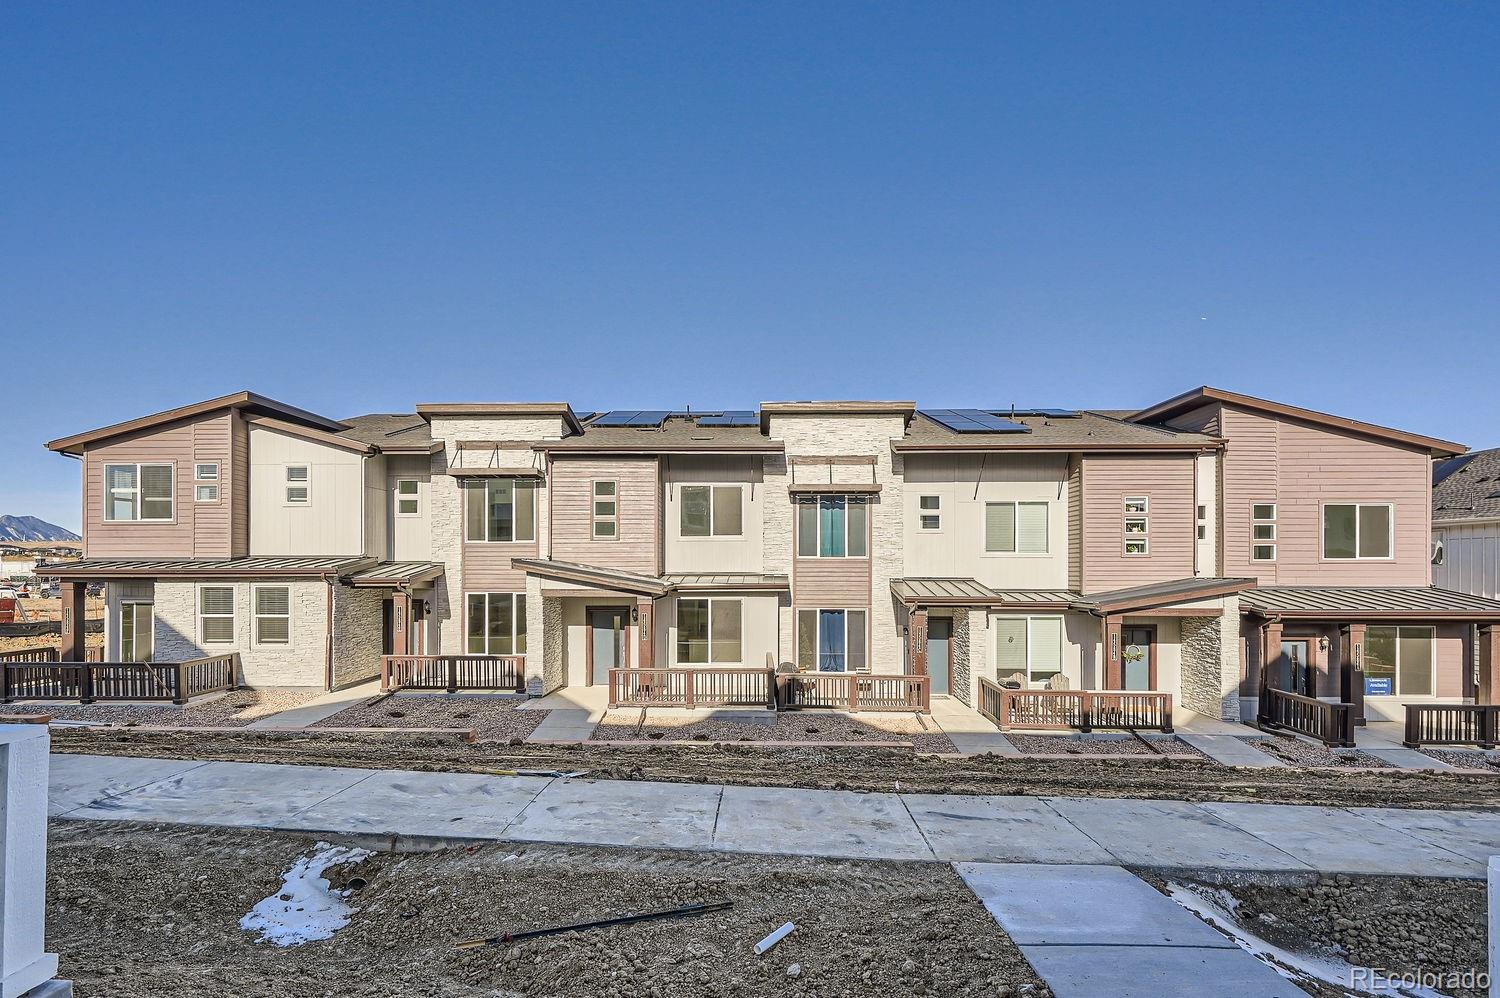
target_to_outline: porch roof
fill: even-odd
[[[892,593],[905,604],[916,606],[989,606],[1000,607],[1013,606],[1039,608],[1065,608],[1080,597],[1078,593],[1066,590],[995,590],[971,578],[947,577],[913,577],[893,579],[891,585]]]
[[[262,556],[226,559],[89,559],[68,563],[46,566],[45,575],[68,579],[148,578],[172,577],[191,578],[308,576],[340,575],[374,566],[377,561],[372,558],[344,556],[322,557],[288,557]]]
[[[531,574],[618,590],[623,592],[656,597],[667,595],[671,585],[662,579],[630,572],[571,562],[537,558],[514,558],[511,562],[513,566]]]
[[[1167,581],[1091,594],[1080,598],[1073,603],[1073,608],[1101,614],[1136,611],[1240,593],[1256,587],[1256,580],[1249,578],[1202,578],[1195,577]]]
[[[351,573],[348,577],[349,583],[356,587],[386,587],[416,584],[434,580],[445,572],[443,564],[424,561],[406,561],[402,562],[383,562]]]
[[[1500,621],[1500,601],[1466,593],[1432,587],[1273,587],[1260,588],[1241,597],[1242,610],[1264,617],[1309,618],[1336,620],[1447,620]]]
[[[785,590],[789,588],[789,579],[787,575],[744,573],[718,573],[714,574],[666,574],[662,579],[675,590]]]

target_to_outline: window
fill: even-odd
[[[617,482],[612,480],[592,482],[592,534],[595,539],[614,539],[617,535],[618,521]]]
[[[217,481],[219,477],[219,465],[216,463],[199,463],[195,465],[195,479],[199,481]]]
[[[742,487],[738,485],[725,486],[685,485],[680,487],[680,534],[684,537],[741,536],[743,531]]]
[[[535,505],[536,483],[533,479],[501,478],[465,479],[465,540],[472,541],[505,542],[518,541],[531,541],[535,539]]]
[[[310,501],[310,468],[305,465],[287,465],[285,469],[285,504],[290,505],[307,505]]]
[[[152,662],[153,642],[153,605],[148,602],[125,601],[121,603],[119,612],[120,660],[126,662]]]
[[[468,622],[467,627],[467,653],[478,655],[524,655],[527,649],[526,597],[524,593],[469,593],[467,597]]]
[[[992,502],[985,504],[985,552],[990,553],[1009,553],[1032,554],[1046,553],[1048,549],[1048,502]]]
[[[1207,506],[1204,504],[1197,504],[1196,509],[1196,539],[1203,540],[1207,539],[1208,523]]]
[[[1364,559],[1389,559],[1392,555],[1392,537],[1393,507],[1388,504],[1328,504],[1323,507],[1323,558],[1333,560]]]
[[[1122,499],[1123,517],[1123,551],[1126,556],[1143,556],[1149,554],[1149,496],[1127,496]]]
[[[1368,626],[1364,656],[1365,694],[1369,696],[1403,695],[1429,696],[1434,693],[1434,654],[1435,628],[1415,626]]]
[[[941,497],[934,495],[924,495],[919,497],[919,529],[926,531],[937,531],[941,529]]]
[[[1059,617],[997,617],[994,621],[996,638],[995,663],[997,682],[1016,688],[1041,688],[1061,672],[1064,637],[1063,619]]]
[[[800,668],[807,671],[836,672],[868,672],[867,653],[866,610],[838,609],[800,609],[798,613],[798,663]]]
[[[679,598],[677,602],[677,663],[694,665],[709,664],[740,664],[742,660],[742,601],[735,599]]]
[[[213,503],[218,501],[219,495],[219,487],[217,483],[219,476],[219,465],[215,463],[197,463],[195,467],[195,502],[202,503]]]
[[[289,645],[291,640],[290,623],[290,591],[288,586],[255,586],[253,592],[255,641],[256,645]]]
[[[1277,525],[1277,503],[1252,503],[1252,561],[1274,561],[1276,557]]]
[[[169,464],[112,464],[104,466],[105,493],[105,519],[109,521],[168,522],[173,519],[173,466]]]
[[[798,557],[868,557],[868,508],[863,496],[825,495],[800,499],[798,505]]]
[[[395,516],[414,517],[420,515],[420,484],[418,479],[397,479],[395,483]]]
[[[199,589],[199,630],[200,642],[205,645],[234,643],[235,638],[235,606],[234,589],[230,586],[205,586]]]

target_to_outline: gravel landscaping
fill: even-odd
[[[320,690],[302,687],[269,687],[233,691],[218,697],[180,707],[169,704],[132,704],[102,703],[83,705],[75,703],[23,702],[0,705],[0,714],[48,714],[58,720],[129,726],[210,727],[236,727],[304,704],[322,694]]]
[[[79,998],[185,998],[274,994],[281,998],[492,998],[498,996],[633,998],[827,998],[863,994],[1042,998],[1051,993],[981,904],[947,865],[499,844],[404,854],[384,853],[325,873],[334,889],[345,889],[356,874],[368,883],[347,898],[354,911],[332,937],[282,949],[259,941],[237,923],[259,901],[282,890],[281,875],[316,846],[318,838],[266,831],[110,822],[58,822],[49,843],[49,941],[61,957],[60,976],[75,980]],[[731,901],[732,907],[703,916],[610,927],[468,950],[454,948],[463,939],[697,903]],[[789,919],[797,928],[764,957],[752,953],[755,942]]]
[[[316,723],[310,727],[429,728],[472,728],[480,740],[503,741],[526,738],[545,718],[547,710],[517,710],[523,699],[455,694],[403,694],[379,696],[365,700]]]
[[[909,742],[918,752],[955,753],[953,743],[930,718],[924,719],[909,713],[885,713],[869,712],[856,715],[807,711],[735,711],[743,720],[721,714],[710,719],[685,711],[679,715],[667,710],[616,709],[607,712],[590,737],[596,741],[640,740],[645,741],[762,742]]]
[[[1335,752],[1323,745],[1289,735],[1274,735],[1255,742],[1255,747],[1293,766],[1385,768],[1392,768],[1388,763],[1360,751],[1343,751]]]
[[[1420,749],[1424,754],[1440,761],[1457,767],[1480,770],[1500,770],[1500,760],[1491,759],[1485,752],[1478,750],[1447,748],[1429,748]]]

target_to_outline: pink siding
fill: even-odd
[[[1223,433],[1228,440],[1223,460],[1224,492],[1224,575],[1254,577],[1263,585],[1430,585],[1430,458],[1421,451],[1280,417],[1223,406]],[[1351,501],[1394,504],[1394,558],[1387,560],[1324,561],[1321,549],[1322,503]],[[1278,503],[1277,554],[1275,562],[1251,562],[1250,506],[1258,502]]]
[[[661,491],[656,458],[553,458],[550,473],[552,559],[617,569],[653,576],[661,573]],[[592,483],[596,480],[615,480],[618,484],[618,536],[610,541],[592,538]]]
[[[232,557],[243,557],[249,554],[249,494],[250,466],[249,429],[248,424],[240,414],[236,413],[233,419],[231,429],[232,446],[229,470],[231,487],[225,487],[230,503],[231,541]]]
[[[1194,576],[1195,533],[1195,456],[1190,453],[1174,454],[1129,454],[1085,455],[1082,460],[1083,502],[1083,592],[1091,593]],[[1124,554],[1123,499],[1140,494],[1149,498],[1149,553],[1143,556]]]
[[[224,411],[128,435],[86,449],[84,459],[85,556],[101,558],[224,558],[235,554],[230,524],[234,494],[245,489],[233,472],[233,412]],[[104,465],[115,463],[171,463],[174,467],[174,521],[167,523],[118,522],[104,520]],[[216,504],[194,503],[194,463],[216,461],[220,466],[220,498]]]
[[[1216,403],[1197,408],[1166,421],[1167,426],[1180,431],[1201,433],[1217,436],[1221,431],[1221,406]]]
[[[1467,640],[1467,624],[1438,624],[1436,630],[1436,672],[1435,689],[1437,697],[1456,698],[1473,695],[1473,690],[1463,690],[1463,667]]]
[[[500,542],[464,542],[462,550],[462,584],[464,592],[524,592],[526,588],[526,573],[511,566],[511,558],[537,558],[539,549],[537,541],[508,543]]]
[[[794,606],[819,607],[868,607],[871,603],[871,561],[867,558],[795,558],[793,565],[792,597]]]
[[[1283,639],[1305,639],[1309,641],[1312,661],[1317,671],[1318,692],[1320,696],[1341,697],[1342,637],[1340,622],[1333,620],[1328,622],[1306,621],[1287,621],[1284,626]],[[1435,695],[1440,698],[1459,699],[1473,694],[1463,688],[1464,664],[1468,625],[1460,623],[1439,623],[1435,626]],[[1260,620],[1246,616],[1242,618],[1241,633],[1247,659],[1240,689],[1241,696],[1257,696],[1260,679]],[[1316,646],[1319,636],[1328,640],[1328,649],[1325,653]],[[1399,623],[1421,625],[1424,621],[1412,620]],[[1367,626],[1385,626],[1378,622]]]

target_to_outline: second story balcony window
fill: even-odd
[[[104,517],[106,521],[121,522],[170,522],[173,518],[173,466],[169,464],[109,464],[104,467],[105,497]]]
[[[797,556],[807,558],[868,557],[868,535],[869,527],[868,506],[863,496],[824,495],[799,499],[797,522]]]
[[[536,540],[536,482],[531,479],[498,477],[485,479],[467,479],[464,486],[465,504],[465,540],[472,542],[507,542]]]

